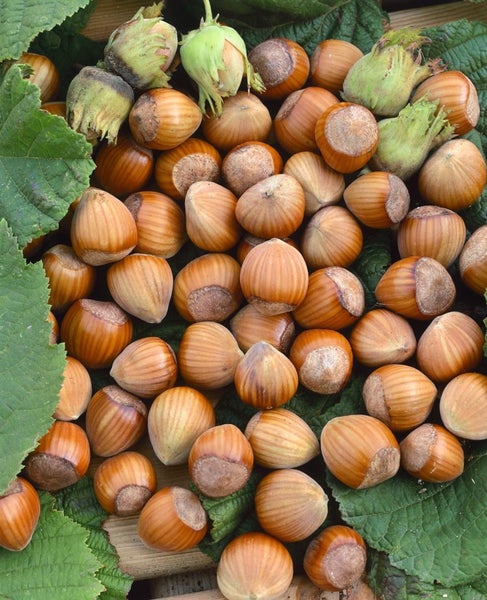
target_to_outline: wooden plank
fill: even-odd
[[[284,600],[339,600],[339,593],[324,592],[315,586],[306,578],[301,576],[298,576],[293,579]],[[198,592],[178,594],[170,596],[162,595],[155,600],[163,599],[168,600],[224,600],[225,598],[215,586],[214,588]]]
[[[360,580],[352,589],[346,591],[346,595],[338,592],[323,591],[310,582],[307,577],[299,575],[294,577],[292,582],[283,600],[346,600],[376,600],[376,597],[369,586]],[[183,593],[172,595],[167,595],[162,588],[161,590],[162,595],[152,598],[155,600],[225,600],[225,598],[215,586],[210,589],[187,593]]]
[[[137,517],[116,517],[110,516],[103,526],[108,533],[110,541],[115,548],[119,556],[119,568],[136,580],[148,579],[201,569],[215,568],[215,565],[208,556],[196,549],[175,553],[156,551],[145,546],[136,533]]]
[[[191,550],[177,554],[157,551],[146,547],[140,540],[136,532],[137,524],[137,516],[129,517],[121,517],[111,516],[105,521],[104,528],[108,534],[110,541],[115,548],[119,557],[119,565],[122,570],[136,580],[146,579],[214,567],[214,563],[204,554],[197,549]],[[189,477],[186,465],[170,467],[164,465],[158,460],[153,451],[149,441],[147,437],[132,449],[149,457],[156,471],[158,489],[170,484],[188,487]],[[94,456],[91,462],[88,475],[92,476],[103,458]]]
[[[398,28],[407,26],[414,27],[424,27],[435,26],[462,19],[474,20],[487,22],[487,4],[483,3],[479,4],[467,2],[454,2],[446,4],[430,6],[414,9],[408,9],[399,11],[389,12],[391,24],[394,28]]]

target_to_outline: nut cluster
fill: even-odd
[[[108,513],[138,516],[138,535],[148,547],[177,552],[198,545],[210,527],[198,493],[218,499],[244,488],[256,464],[267,471],[255,494],[255,508],[261,531],[236,538],[226,547],[218,568],[218,585],[229,599],[245,588],[252,597],[279,598],[290,584],[294,567],[283,542],[312,539],[304,556],[304,571],[320,589],[338,590],[355,586],[365,572],[366,546],[359,534],[346,526],[324,527],[328,501],[326,490],[306,472],[306,465],[317,458],[340,482],[357,489],[377,485],[403,471],[426,482],[447,482],[461,475],[469,443],[487,438],[487,376],[481,373],[484,333],[477,320],[457,308],[459,294],[483,295],[487,282],[487,237],[482,227],[469,238],[459,211],[477,201],[486,183],[486,166],[474,145],[458,136],[432,152],[417,175],[419,192],[394,173],[366,168],[379,143],[378,116],[368,107],[339,99],[344,77],[363,53],[350,43],[333,40],[328,65],[321,44],[310,58],[296,42],[279,38],[254,49],[248,57],[267,85],[264,93],[240,91],[224,100],[221,116],[203,116],[192,96],[170,87],[141,92],[114,146],[103,140],[92,150],[97,164],[92,185],[73,203],[52,243],[46,239],[40,254],[50,285],[52,314],[69,358],[53,426],[25,462],[25,477],[41,489],[56,490],[75,482],[87,472],[91,453],[104,459],[94,476],[95,494]],[[300,387],[314,394],[338,394],[357,372],[365,373],[362,413],[333,417],[318,433],[287,406]],[[354,269],[367,233],[389,228],[397,242],[392,261],[376,284],[374,305],[366,305],[364,285]],[[428,79],[415,91],[444,101],[460,135],[475,126],[472,89],[468,114],[462,113],[465,76],[446,71]],[[133,447],[146,435],[163,465],[186,464],[193,487],[157,486],[153,465]],[[216,410],[231,385],[252,416],[242,431],[233,423],[217,423]],[[155,334],[174,318],[183,325],[177,340]],[[105,369],[112,383],[92,391],[90,371]],[[278,52],[280,69],[266,69],[273,56],[266,52]],[[29,537],[21,533],[18,548]]]

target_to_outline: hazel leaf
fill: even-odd
[[[79,600],[96,599],[105,589],[96,576],[101,564],[86,544],[88,531],[59,510],[55,509],[53,496],[45,492],[40,492],[41,504],[41,515],[30,544],[22,552],[11,552],[0,548],[0,568],[1,592],[7,598],[45,600]]]
[[[0,62],[6,59],[15,59],[28,49],[30,43],[40,32],[48,30],[61,23],[68,17],[72,15],[79,9],[87,5],[90,0],[64,0],[60,3],[56,0],[45,0],[41,3],[35,0],[21,0],[13,2],[9,0],[0,0]]]
[[[446,587],[465,585],[478,581],[485,573],[487,568],[487,508],[485,501],[487,490],[487,481],[485,474],[487,467],[487,442],[482,442],[470,449],[466,448],[465,469],[463,475],[448,483],[436,484],[420,482],[402,473],[374,487],[362,490],[351,490],[330,476],[329,483],[338,502],[344,520],[362,535],[370,547],[388,554],[392,565],[428,584],[436,582]]]
[[[449,70],[459,70],[470,78],[477,90],[480,106],[484,107],[487,102],[487,57],[485,51],[487,40],[487,23],[480,21],[469,21],[465,18],[438,27],[425,29],[425,33],[431,40],[431,44],[425,48],[425,56],[433,58],[439,56],[447,65]],[[477,128],[481,135],[483,148],[487,153],[487,115],[481,110]]]
[[[58,401],[58,392],[62,384],[65,361],[64,345],[50,345],[49,340],[52,328],[47,320],[49,311],[48,298],[49,294],[48,283],[41,263],[26,263],[14,237],[5,220],[0,218],[0,327],[0,437],[0,455],[2,459],[0,469],[0,495],[7,487],[10,482],[20,470],[22,461],[35,446],[38,440],[50,427],[54,410]]]
[[[73,131],[62,117],[50,114],[40,109],[40,92],[38,87],[22,77],[20,66],[14,65],[8,69],[0,83],[0,191],[0,217],[5,218],[16,236],[21,248],[33,239],[56,229],[60,220],[67,212],[71,203],[88,187],[90,175],[94,168],[94,163],[91,158],[92,147],[83,136]]]
[[[92,477],[84,477],[77,483],[62,490],[55,495],[56,507],[62,510],[69,517],[87,529],[88,533],[87,544],[102,565],[96,574],[105,589],[96,600],[125,600],[133,582],[131,577],[120,570],[118,566],[119,558],[114,547],[110,543],[107,535],[102,526],[108,515],[98,502],[94,493]]]
[[[386,554],[369,550],[368,555],[369,572],[368,579],[373,588],[382,600],[442,600],[446,598],[450,600],[487,600],[487,590],[485,577],[473,582],[469,585],[447,588],[439,584],[426,583],[413,576],[409,576],[399,569],[391,565]]]
[[[243,38],[249,50],[259,43],[271,37],[283,37],[293,39],[305,48],[310,55],[321,40],[332,38],[340,38],[352,42],[364,51],[368,51],[384,31],[383,24],[387,19],[387,13],[381,9],[380,4],[374,0],[352,0],[345,2],[341,0],[314,0],[300,3],[293,0],[231,0],[233,1],[221,0],[212,2],[214,14],[221,13],[224,17],[225,23],[237,29]]]
[[[246,24],[226,18],[227,12],[225,12],[225,22],[236,27],[244,40],[249,50],[261,42],[272,37],[283,37],[292,39],[302,46],[310,56],[318,44],[323,40],[331,38],[339,38],[351,42],[357,46],[364,52],[368,51],[384,31],[383,23],[387,20],[387,15],[374,0],[356,0],[351,2],[324,2],[321,11],[308,18],[304,16],[287,19],[282,18],[276,23],[266,26],[261,26],[254,23],[250,26]],[[301,3],[305,10],[309,7],[307,3]],[[257,13],[260,21],[261,12]],[[294,2],[295,7],[299,4]]]

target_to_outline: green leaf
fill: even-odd
[[[389,230],[382,230],[374,231],[366,230],[365,232],[362,250],[356,261],[350,266],[350,270],[361,280],[364,290],[366,311],[372,308],[378,303],[375,296],[375,289],[379,280],[393,261],[392,254],[394,243],[392,232]]]
[[[446,598],[450,600],[487,600],[485,582],[481,580],[474,582],[470,585],[447,588],[441,585],[422,582],[415,577],[409,576],[399,569],[391,565],[386,554],[369,551],[368,574],[369,581],[374,590],[379,594],[382,600],[441,600]]]
[[[89,178],[95,166],[91,158],[91,146],[84,137],[70,129],[65,120],[40,109],[39,88],[22,78],[21,69],[13,65],[6,73],[0,87],[0,188],[2,192],[0,199],[0,216],[6,219],[22,247],[32,239],[57,228],[59,221],[67,212],[69,206],[89,184]]]
[[[311,3],[282,2],[293,14],[287,14],[284,19],[281,13],[275,14],[269,11],[270,19],[266,22],[265,16],[260,12],[253,12],[254,17],[250,18],[240,15],[239,19],[227,18],[227,11],[222,12],[222,20],[237,29],[245,41],[249,50],[261,42],[271,37],[284,37],[292,39],[299,43],[310,55],[321,41],[328,38],[339,38],[352,42],[364,51],[368,51],[377,40],[384,32],[383,26],[388,17],[375,0],[338,0],[334,2],[315,2]],[[261,3],[269,5],[269,1],[265,0]]]
[[[42,509],[40,519],[30,544],[21,552],[10,552],[0,548],[0,569],[1,593],[7,598],[29,600],[96,600],[104,588],[97,578],[96,573],[101,565],[86,544],[88,533],[86,529],[53,507],[54,499],[49,493],[40,492]]]
[[[463,19],[437,27],[425,29],[425,33],[433,42],[425,48],[425,57],[441,57],[448,66],[448,70],[460,70],[471,79],[477,89],[480,106],[485,107],[487,103],[487,57],[485,51],[487,44],[487,23]],[[487,154],[487,114],[482,109],[477,127],[481,135],[484,150]]]
[[[297,393],[285,407],[292,410],[305,420],[319,439],[323,427],[327,421],[334,417],[348,414],[361,413],[365,413],[365,408],[362,397],[363,376],[358,372],[353,374],[344,389],[339,393],[327,395],[313,394],[306,390],[300,387]]]
[[[102,565],[96,574],[105,589],[99,596],[99,600],[125,600],[134,580],[118,568],[118,556],[114,548],[110,543],[106,534],[101,527],[108,515],[99,504],[93,491],[93,479],[84,476],[78,483],[62,490],[56,496],[56,506],[72,519],[88,530],[87,544]]]
[[[47,431],[52,422],[52,414],[58,402],[58,392],[62,384],[65,361],[64,345],[50,345],[49,340],[51,326],[47,319],[49,311],[48,298],[49,294],[48,283],[41,263],[27,265],[15,240],[4,219],[0,220],[0,379],[2,383],[0,390],[0,455],[2,459],[0,471],[0,493],[4,491],[10,482],[20,470],[22,461],[35,446],[39,437]]]
[[[203,494],[192,484],[191,489],[198,495],[211,523],[211,526],[208,534],[213,542],[218,542],[230,535],[239,525],[253,507],[254,503],[254,496],[257,485],[264,474],[263,470],[255,467],[248,481],[243,488],[229,495],[219,498],[212,498]]]
[[[485,576],[487,565],[487,508],[485,501],[487,490],[487,442],[477,444],[471,455],[467,447],[464,475],[451,482],[443,484],[423,484],[401,473],[377,486],[362,490],[353,490],[343,485],[330,476],[329,481],[345,521],[360,532],[371,548],[388,553],[392,565],[427,583],[437,582],[446,587],[470,584]]]
[[[69,16],[73,15],[78,9],[87,5],[90,0],[64,0],[60,3],[56,0],[45,0],[41,3],[35,0],[0,0],[0,61],[7,59],[16,59],[27,49],[30,43],[38,33],[47,30],[61,23]]]
[[[79,10],[60,25],[41,33],[35,38],[30,46],[29,51],[47,56],[53,61],[59,71],[61,82],[58,94],[59,98],[64,98],[70,82],[76,71],[76,65],[95,65],[103,56],[103,50],[107,41],[97,41],[89,39],[80,33],[87,24],[90,16],[96,7],[96,0],[91,0],[88,6]]]

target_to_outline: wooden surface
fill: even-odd
[[[136,531],[137,517],[124,518],[110,517],[104,526],[119,555],[121,569],[137,580],[159,578],[159,588],[154,587],[154,594],[162,598],[178,600],[220,600],[224,597],[216,589],[214,565],[208,557],[196,549],[176,554],[157,552],[145,547],[138,538]],[[466,2],[454,2],[448,4],[390,12],[391,23],[393,27],[411,26],[422,27],[437,25],[463,18],[487,21],[487,3],[477,4]],[[105,40],[117,25],[131,18],[138,8],[145,4],[132,0],[98,0],[98,6],[84,33],[94,40]],[[147,440],[139,448],[153,459],[157,472],[159,488],[171,482],[187,486],[189,478],[185,467],[164,467],[153,454]],[[289,591],[288,599],[312,600],[317,599],[338,599],[338,595],[326,595],[298,577],[293,583]],[[91,468],[92,473],[100,460],[94,459]],[[186,590],[182,583],[183,579],[187,583]]]

